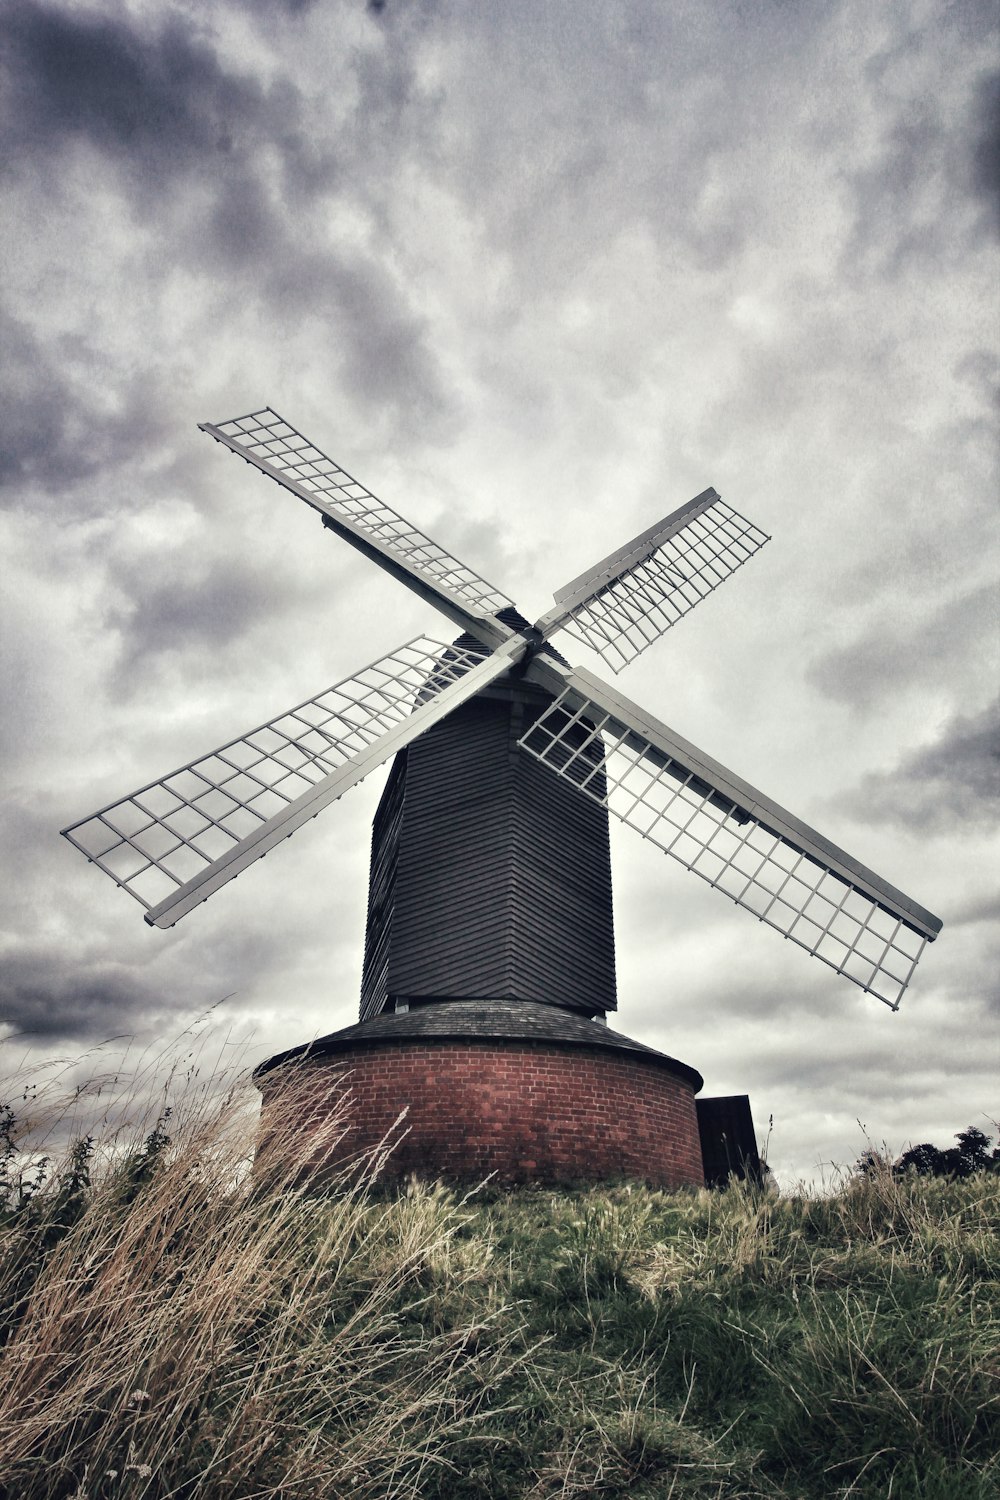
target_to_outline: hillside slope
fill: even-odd
[[[144,1133],[78,1141],[57,1164],[42,1161],[9,1109],[0,1124],[5,1209],[0,1224],[0,1497],[11,1500],[264,1496],[500,1500],[516,1497],[748,1497],[988,1500],[1000,1487],[1000,1176],[981,1172],[961,1183],[877,1173],[820,1200],[745,1191],[661,1193],[634,1186],[575,1192],[472,1193],[414,1184],[402,1195],[381,1191],[374,1160],[315,1196],[278,1139],[247,1169],[250,1136],[245,1096],[237,1092],[222,1105],[161,1118]]]

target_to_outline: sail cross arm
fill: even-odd
[[[599,563],[555,594],[556,605],[536,622],[536,628],[546,638],[561,628],[599,652],[616,673],[621,670],[731,575],[770,539],[765,533],[726,504],[714,489],[709,488]]]
[[[553,691],[561,678],[560,696],[520,740],[521,747],[648,839],[746,909],[896,1009],[926,942],[934,940],[942,925],[938,918],[782,807],[585,671],[563,671],[534,659],[528,674]]]
[[[510,630],[493,617],[513,602],[386,505],[269,407],[219,424],[203,423],[201,429],[322,514],[325,525],[491,649],[511,637]]]
[[[146,922],[161,927],[171,925],[455,707],[507,670],[527,649],[519,636],[489,657],[420,637],[324,692],[63,830],[70,842],[146,907]]]

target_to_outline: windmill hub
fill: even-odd
[[[757,1160],[746,1097],[694,1101],[702,1079],[693,1069],[601,1025],[616,1003],[608,821],[611,814],[763,922],[896,1010],[924,947],[942,927],[930,912],[596,676],[571,666],[550,643],[560,629],[596,650],[618,672],[754,555],[769,538],[709,488],[557,592],[554,606],[532,625],[498,590],[391,509],[269,408],[203,430],[317,511],[327,527],[444,615],[462,634],[450,644],[420,636],[343,681],[63,830],[68,840],[144,905],[150,926],[170,927],[383,763],[394,762],[374,822],[360,1022],[281,1055],[257,1071],[266,1102],[278,1100],[286,1068],[307,1069],[319,1107],[351,1078],[355,1129],[344,1150],[377,1145],[405,1105],[410,1132],[386,1170],[547,1181],[632,1175],[668,1186],[753,1168]]]
[[[546,646],[546,639],[540,630],[534,625],[526,624],[521,627],[519,632],[528,644],[528,650],[524,660],[525,666],[541,650]]]

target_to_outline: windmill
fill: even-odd
[[[607,815],[613,815],[758,919],[896,1010],[924,947],[942,924],[924,908],[589,671],[571,667],[551,643],[560,631],[594,648],[617,673],[727,579],[769,539],[709,488],[557,592],[553,607],[531,625],[506,596],[393,511],[270,408],[201,429],[319,512],[323,524],[437,609],[462,634],[451,643],[420,636],[324,691],[63,830],[76,847],[143,904],[149,925],[170,927],[387,760],[396,759],[375,820],[360,1024],[309,1048],[312,1058],[391,1041],[412,1047],[459,1036],[577,1047],[577,1063],[587,1048],[663,1057],[599,1025],[616,1005]],[[672,1059],[663,1059],[690,1091],[698,1074]]]

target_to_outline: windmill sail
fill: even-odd
[[[322,514],[326,524],[379,563],[464,628],[470,630],[489,645],[497,645],[509,638],[510,632],[491,620],[501,610],[513,607],[513,601],[399,515],[270,408],[218,424],[201,424],[201,429],[237,453]]]
[[[519,741],[521,747],[671,856],[765,922],[895,1009],[926,943],[940,932],[940,921],[805,824],[583,670],[562,674],[565,690]],[[555,669],[534,662],[528,676],[555,677]]]
[[[770,539],[764,532],[723,502],[711,487],[554,594],[557,605],[536,623],[544,637],[561,628],[599,652],[614,671],[619,672],[724,581]]]
[[[69,841],[146,907],[149,924],[168,927],[444,715],[507,670],[526,647],[519,638],[484,661],[481,654],[420,637],[325,691],[62,831]]]
[[[745,908],[896,1010],[922,951],[942,927],[937,918],[795,817],[590,674],[569,669],[546,643],[561,628],[596,649],[619,671],[754,555],[769,538],[709,488],[558,592],[555,606],[530,627],[504,595],[388,507],[270,408],[202,429],[318,511],[330,527],[462,628],[464,641],[451,647],[421,636],[359,673],[63,830],[76,847],[143,904],[150,925],[170,926],[377,767],[504,674],[545,691],[545,705],[517,742],[528,754]]]

